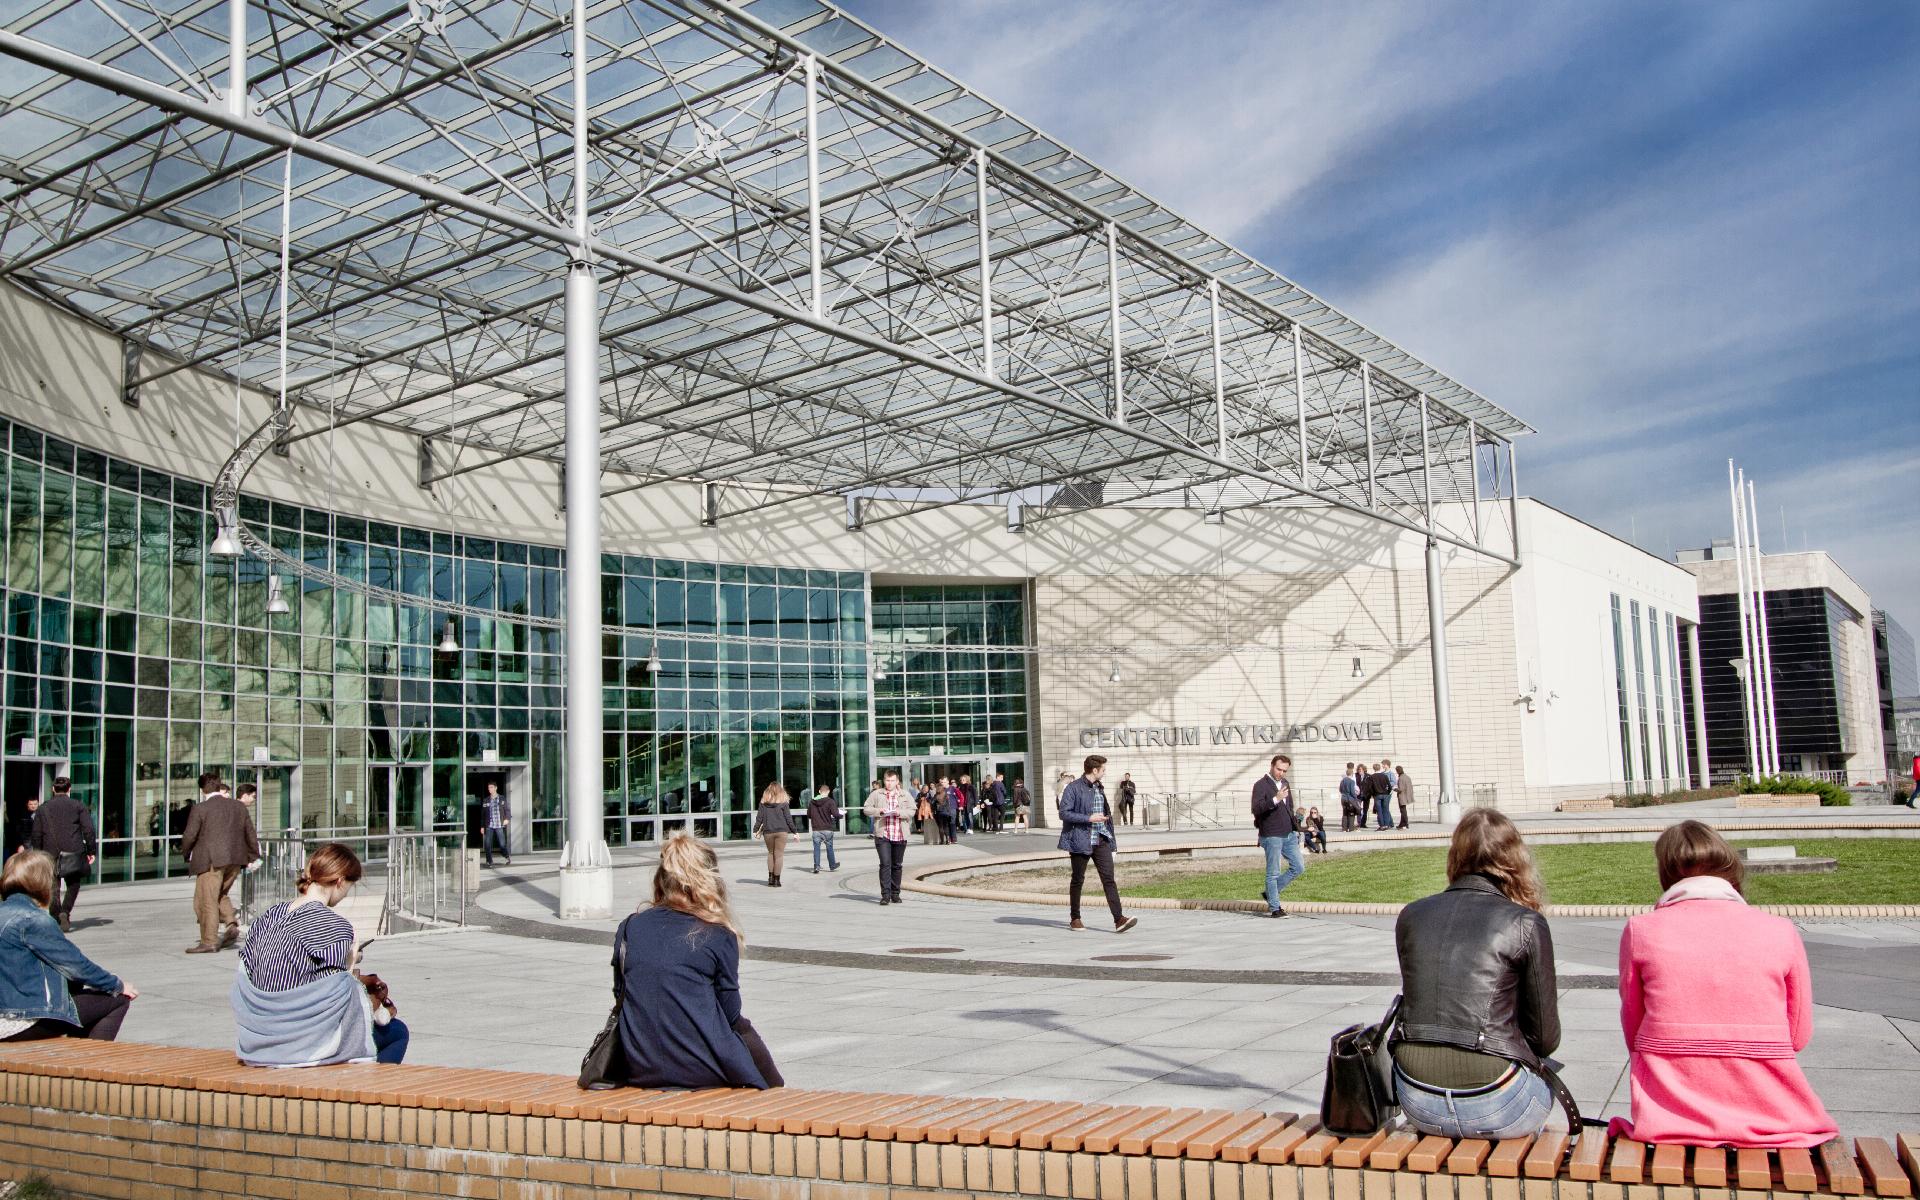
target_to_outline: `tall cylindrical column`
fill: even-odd
[[[247,0],[228,0],[228,61],[226,106],[229,113],[242,117],[249,115],[247,70],[248,42]]]
[[[590,234],[588,112],[586,89],[588,65],[585,0],[575,0],[573,18],[573,116],[574,230],[583,240],[565,281],[565,349],[566,581],[568,626],[566,633],[566,842],[561,860],[560,915],[563,919],[600,920],[612,916],[612,869],[604,834],[601,621],[600,429],[597,276],[585,240]]]
[[[1745,666],[1739,673],[1742,692],[1744,729],[1747,741],[1747,755],[1750,773],[1757,776],[1766,774],[1759,735],[1758,704],[1754,688],[1757,672],[1757,650],[1751,618],[1751,609],[1745,559],[1745,521],[1739,479],[1731,459],[1729,463],[1729,483],[1732,506],[1734,550],[1742,656]]]
[[[1690,623],[1687,627],[1687,634],[1691,667],[1689,683],[1694,717],[1694,737],[1698,776],[1697,787],[1710,787],[1709,757],[1703,689],[1698,623]]]
[[[1761,743],[1765,750],[1768,773],[1777,775],[1780,771],[1778,730],[1766,603],[1766,588],[1762,556],[1759,546],[1757,503],[1753,481],[1748,479],[1746,494],[1751,575],[1755,598],[1755,625],[1758,637],[1759,661],[1759,693],[1761,697]]]
[[[1449,827],[1457,823],[1460,813],[1455,781],[1451,727],[1450,694],[1445,633],[1445,611],[1439,545],[1431,536],[1426,543],[1425,558],[1439,790],[1439,818],[1442,824]]]

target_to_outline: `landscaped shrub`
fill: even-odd
[[[1741,777],[1739,788],[1742,792],[1764,794],[1818,794],[1822,806],[1852,806],[1851,792],[1843,785],[1831,783],[1796,774],[1783,774],[1763,777]]]
[[[1740,790],[1735,784],[1725,784],[1707,788],[1681,789],[1655,794],[1638,793],[1614,794],[1607,797],[1619,808],[1637,808],[1727,797],[1737,795]]]

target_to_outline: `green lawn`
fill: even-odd
[[[1797,838],[1772,841],[1738,841],[1737,846],[1791,844],[1804,856],[1836,858],[1839,866],[1832,874],[1749,876],[1746,895],[1753,903],[1920,904],[1920,840]],[[1308,857],[1306,874],[1286,889],[1286,901],[1406,902],[1444,888],[1445,850],[1433,848],[1373,851]],[[1551,904],[1652,903],[1659,895],[1650,842],[1537,846],[1534,850]],[[1121,868],[1122,890],[1131,895],[1184,899],[1256,899],[1264,885],[1263,869],[1204,870],[1128,888],[1126,867]]]

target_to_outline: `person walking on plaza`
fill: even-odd
[[[1651,1142],[1743,1148],[1815,1147],[1836,1136],[1837,1127],[1794,1057],[1810,1043],[1815,1015],[1807,954],[1793,922],[1749,908],[1743,896],[1744,866],[1722,835],[1691,819],[1666,829],[1653,848],[1662,894],[1653,912],[1629,918],[1620,938],[1618,962],[1622,1028],[1629,1053],[1631,1117],[1612,1121],[1610,1135]]]
[[[1403,766],[1395,768],[1395,795],[1398,808],[1398,829],[1404,830],[1409,828],[1409,814],[1413,801],[1413,782]]]
[[[350,847],[330,842],[313,852],[296,881],[297,898],[270,907],[252,926],[240,954],[242,967],[229,991],[237,1032],[237,1057],[249,1066],[300,1067],[369,1060],[391,1064],[402,1063],[411,1036],[376,976],[361,977],[356,970],[355,931],[350,921],[335,910],[362,878],[362,865]]]
[[[665,840],[654,876],[651,902],[626,918],[618,930],[612,964],[621,985],[618,1031],[630,1085],[645,1088],[778,1088],[785,1084],[763,1039],[744,1016],[739,976],[741,931],[734,917],[713,849],[684,830]]]
[[[237,944],[239,936],[237,916],[229,893],[245,867],[260,857],[256,831],[246,807],[227,792],[217,772],[206,771],[198,779],[203,798],[190,811],[180,844],[194,882],[193,905],[199,931],[199,941],[185,952],[193,954],[212,953]]]
[[[511,827],[511,808],[509,799],[501,793],[498,783],[490,781],[486,785],[486,794],[482,802],[484,813],[483,856],[483,866],[493,866],[493,852],[497,847],[507,866],[512,866],[509,840]]]
[[[1339,786],[1339,792],[1341,800],[1341,827],[1343,832],[1349,832],[1354,828],[1355,813],[1360,803],[1360,786],[1355,764],[1348,762]]]
[[[883,775],[884,786],[870,793],[863,803],[863,813],[869,822],[878,860],[880,903],[884,905],[901,903],[901,884],[908,823],[912,816],[914,800],[901,788],[898,772],[889,768]],[[926,803],[923,799],[920,804],[924,810]]]
[[[1089,755],[1083,762],[1083,775],[1069,782],[1058,803],[1062,829],[1057,848],[1068,851],[1071,863],[1070,896],[1070,930],[1085,930],[1081,915],[1081,899],[1088,863],[1092,862],[1097,871],[1117,933],[1124,933],[1138,925],[1138,919],[1124,914],[1114,874],[1113,855],[1116,844],[1111,812],[1101,780],[1107,759],[1099,755]]]
[[[1391,763],[1385,760],[1373,767],[1372,785],[1377,831],[1390,831],[1393,827],[1391,808],[1393,793],[1393,777],[1390,771]]]
[[[1012,790],[1012,802],[1017,831],[1026,833],[1031,810],[1031,795],[1024,782],[1024,778],[1015,779]]]
[[[28,838],[29,847],[49,854],[55,862],[56,887],[54,901],[49,911],[63,933],[71,932],[71,914],[78,894],[96,859],[99,844],[91,810],[71,795],[71,780],[64,775],[53,779],[51,797],[37,808]]]
[[[785,847],[795,829],[789,805],[789,795],[779,781],[768,783],[763,790],[754,821],[753,832],[762,837],[766,844],[768,868],[768,887],[773,888],[781,887]]]
[[[1468,810],[1453,832],[1447,859],[1448,888],[1407,905],[1396,920],[1395,941],[1403,985],[1398,1036],[1392,1045],[1397,1099],[1411,1126],[1422,1133],[1455,1138],[1497,1140],[1526,1137],[1542,1131],[1555,1102],[1541,1059],[1557,1049],[1561,1038],[1552,934],[1540,910],[1544,901],[1534,861],[1513,821],[1493,808]]]
[[[1124,773],[1117,789],[1120,823],[1131,826],[1134,822],[1134,814],[1137,791],[1137,785],[1132,781],[1130,773]]]
[[[0,1043],[66,1037],[114,1041],[137,990],[88,959],[61,930],[47,910],[53,900],[56,876],[53,859],[44,852],[26,849],[11,855],[0,870]]]
[[[811,839],[813,860],[812,873],[819,874],[821,854],[824,846],[830,870],[838,872],[838,864],[834,846],[834,836],[839,824],[841,812],[834,798],[831,785],[821,782],[809,803],[807,811],[807,820]]]
[[[1252,786],[1251,811],[1266,862],[1266,883],[1264,895],[1271,917],[1278,918],[1287,915],[1280,903],[1280,894],[1305,872],[1305,865],[1300,849],[1299,823],[1294,810],[1290,783],[1287,778],[1291,765],[1290,756],[1277,754],[1271,758],[1269,771]]]

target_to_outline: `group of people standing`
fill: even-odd
[[[1009,784],[1003,772],[983,779],[977,789],[969,773],[956,776],[925,777],[914,791],[914,819],[925,845],[956,844],[959,835],[976,832],[1001,833],[1011,820],[1018,831],[1025,831],[1031,810],[1031,798],[1022,778]]]
[[[1378,831],[1408,828],[1412,797],[1412,781],[1403,767],[1395,767],[1388,759],[1372,764],[1348,762],[1339,787],[1342,811],[1342,831],[1366,830],[1371,816]],[[1396,826],[1392,809],[1397,800],[1398,821]]]

